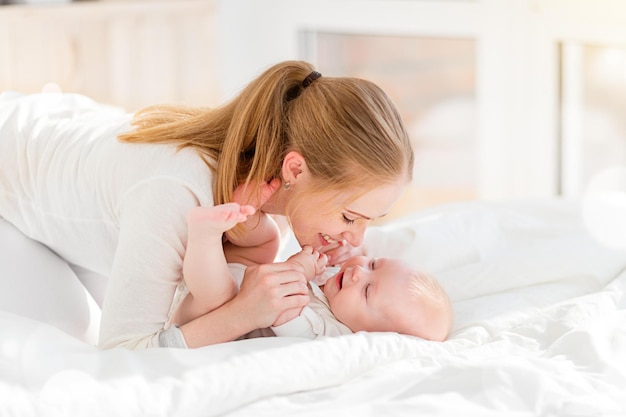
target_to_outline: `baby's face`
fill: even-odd
[[[362,256],[352,258],[345,263],[337,274],[329,279],[325,284],[323,290],[328,300],[333,314],[353,331],[398,331],[398,324],[406,320],[406,313],[422,307],[416,300],[416,296],[409,293],[410,280],[414,273],[400,260],[387,258],[373,259]]]

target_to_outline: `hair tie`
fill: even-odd
[[[308,75],[304,79],[300,85],[296,85],[290,88],[287,92],[285,96],[285,101],[288,102],[296,98],[301,94],[302,90],[306,88],[312,84],[315,80],[321,77],[321,72],[313,71]]]
[[[307,88],[312,82],[316,80],[322,76],[320,72],[314,71],[313,71],[303,80],[302,85],[303,88]]]

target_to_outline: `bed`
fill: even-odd
[[[291,338],[264,338],[244,340],[194,350],[158,349],[144,351],[100,350],[93,346],[99,316],[98,303],[81,284],[77,272],[51,252],[21,234],[0,218],[0,291],[0,415],[5,416],[351,416],[434,415],[459,416],[626,416],[626,250],[608,244],[590,228],[581,202],[559,199],[537,201],[465,202],[434,207],[368,230],[364,244],[372,256],[399,256],[436,274],[449,293],[455,308],[454,330],[446,343],[431,342],[391,333],[362,333],[313,341]],[[33,287],[33,276],[50,284]],[[282,249],[285,257],[293,250],[293,241]]]

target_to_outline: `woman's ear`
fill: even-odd
[[[283,161],[282,167],[282,171],[283,183],[289,183],[293,185],[300,179],[302,179],[303,173],[305,177],[308,173],[306,162],[304,158],[300,153],[295,151],[290,151],[285,157]]]

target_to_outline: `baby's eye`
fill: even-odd
[[[356,219],[353,219],[349,218],[344,214],[342,215],[343,219],[343,220],[346,224],[351,225],[355,222]]]
[[[369,285],[366,285],[365,290],[365,298],[368,299],[370,294],[371,286],[371,284],[367,284]]]
[[[373,270],[375,269],[376,260],[374,259],[373,258],[370,262],[370,269]]]

